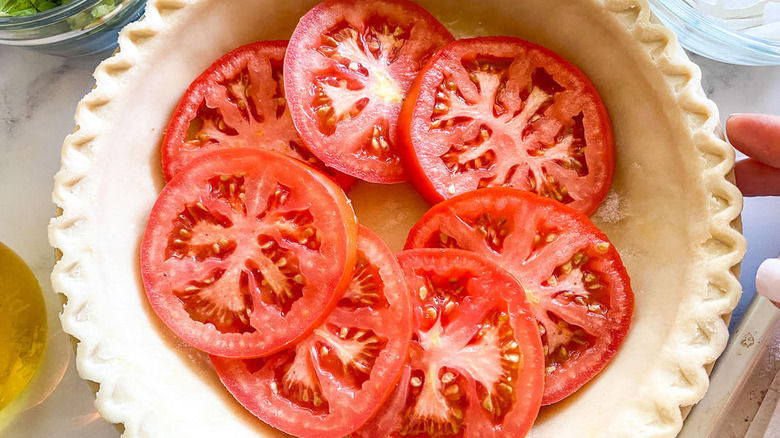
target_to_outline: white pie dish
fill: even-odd
[[[586,72],[602,94],[614,121],[618,146],[614,193],[594,218],[621,252],[636,293],[634,324],[614,363],[575,396],[543,411],[531,436],[609,437],[672,436],[679,431],[686,408],[698,401],[707,389],[707,369],[726,345],[726,320],[741,292],[735,275],[746,245],[737,230],[742,198],[729,179],[734,152],[713,134],[718,124],[717,110],[701,91],[699,69],[687,59],[671,33],[654,21],[644,0],[526,0],[515,2],[420,2],[459,36],[492,34],[518,36],[556,50]],[[96,69],[97,86],[79,105],[76,116],[77,130],[64,141],[62,168],[56,178],[54,201],[63,213],[50,224],[50,243],[63,253],[52,275],[53,289],[67,298],[62,315],[63,328],[79,341],[77,366],[82,377],[100,384],[96,405],[106,420],[123,424],[126,437],[217,436],[255,437],[280,435],[244,411],[221,386],[206,357],[177,341],[148,308],[138,272],[138,246],[147,216],[163,183],[159,163],[159,143],[170,113],[189,82],[222,53],[253,40],[288,38],[297,20],[314,2],[150,0],[144,21],[128,26],[120,35],[120,51]],[[359,219],[384,237],[393,249],[399,250],[408,228],[426,208],[406,186],[383,187],[362,185],[352,192]]]

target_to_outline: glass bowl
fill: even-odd
[[[648,0],[653,11],[660,20],[677,34],[680,42],[686,49],[715,60],[733,64],[748,65],[780,65],[780,43],[755,37],[729,28],[715,19],[704,15],[682,0]]]
[[[143,13],[146,0],[72,0],[66,4],[37,14],[19,17],[0,17],[0,44],[19,46],[47,54],[66,57],[90,55],[111,50],[117,46],[117,34],[124,25],[139,18]]]

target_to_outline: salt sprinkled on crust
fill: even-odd
[[[620,222],[628,216],[629,211],[627,200],[623,199],[613,190],[611,190],[600,207],[594,215],[594,218],[606,223],[610,223],[611,224]]]

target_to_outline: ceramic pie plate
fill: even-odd
[[[587,437],[663,437],[677,434],[689,407],[702,398],[708,386],[707,371],[727,343],[727,320],[741,293],[736,274],[746,245],[738,229],[742,197],[730,180],[734,151],[713,134],[719,125],[716,106],[703,95],[699,69],[687,59],[672,33],[654,21],[645,0],[523,0],[419,1],[459,37],[479,35],[514,35],[556,50],[586,72],[603,97],[613,121],[617,143],[617,169],[611,193],[594,219],[620,251],[632,280],[637,302],[632,327],[616,359],[588,385],[565,401],[543,409],[531,434],[533,438],[570,436]],[[268,437],[281,435],[243,410],[220,384],[206,357],[180,342],[158,320],[147,303],[139,274],[139,244],[148,214],[162,186],[159,146],[168,118],[187,85],[214,60],[231,49],[251,41],[288,38],[300,16],[313,5],[313,1],[232,0],[150,0],[144,20],[127,26],[120,36],[120,51],[96,68],[96,88],[80,102],[76,112],[76,129],[65,141],[53,196],[61,213],[50,225],[50,242],[62,253],[52,275],[53,288],[66,298],[61,317],[64,330],[78,340],[77,363],[80,376],[99,385],[96,404],[104,418],[119,425],[125,437]],[[359,219],[380,234],[394,250],[399,250],[409,227],[427,208],[409,186],[358,186],[351,194]]]

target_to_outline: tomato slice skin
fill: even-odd
[[[166,181],[170,181],[173,176],[195,158],[217,149],[241,147],[265,149],[281,153],[300,160],[330,175],[346,189],[354,179],[327,167],[309,152],[292,123],[283,88],[283,63],[287,40],[258,42],[242,46],[222,56],[193,81],[182,97],[167,127],[161,148],[163,173]]]
[[[396,125],[402,102],[410,85],[420,69],[434,52],[454,39],[448,30],[429,13],[419,6],[407,0],[326,0],[313,8],[301,19],[292,36],[285,59],[285,85],[293,122],[310,150],[326,164],[346,174],[374,183],[397,183],[407,180],[398,156]]]
[[[363,424],[376,412],[395,386],[402,366],[407,359],[411,333],[410,299],[403,274],[394,255],[381,239],[362,225],[359,230],[359,261],[350,288],[341,299],[340,303],[316,330],[292,347],[273,356],[260,359],[231,359],[212,356],[212,361],[222,382],[241,404],[263,421],[287,433],[300,437],[325,438],[347,436]],[[313,389],[305,402],[297,398],[300,393],[285,387],[288,377],[301,369],[299,356],[304,357],[309,375],[317,382],[307,387]],[[350,376],[341,376],[341,366],[345,367],[351,363],[329,362],[331,356],[341,357],[338,353],[358,344],[360,339],[363,343],[361,352],[349,357],[362,361],[349,370]],[[319,397],[319,405],[307,402],[314,397]],[[289,364],[291,369],[285,373],[278,372]],[[366,380],[353,382],[354,375]],[[374,362],[369,362],[362,353],[366,353]],[[328,410],[317,411],[324,404]],[[364,366],[369,377],[360,371]]]
[[[409,177],[426,200],[433,204],[469,191],[486,187],[506,186],[531,191],[557,200],[587,214],[593,214],[606,196],[614,174],[615,151],[613,130],[608,112],[598,93],[584,73],[552,51],[520,39],[509,37],[481,37],[455,41],[436,53],[422,70],[411,87],[399,117],[399,149]]]
[[[457,248],[475,252],[493,260],[522,281],[539,325],[546,353],[546,374],[543,406],[555,403],[570,395],[598,374],[616,354],[628,331],[634,307],[634,297],[629,277],[617,251],[605,235],[585,215],[550,199],[512,188],[487,188],[455,197],[431,208],[412,229],[407,239],[406,248],[438,247]]]
[[[141,274],[149,302],[162,321],[178,336],[191,345],[208,353],[228,357],[254,357],[274,352],[304,336],[334,305],[349,283],[356,256],[357,224],[351,205],[341,189],[330,179],[314,169],[294,159],[269,151],[236,148],[216,151],[198,158],[180,172],[165,186],[152,209],[141,244],[140,255]]]
[[[491,261],[477,254],[455,249],[414,249],[399,253],[398,258],[407,280],[412,299],[413,336],[409,359],[394,392],[377,415],[352,436],[356,438],[399,437],[484,437],[525,436],[531,428],[540,408],[544,379],[542,347],[535,320],[518,280]]]

